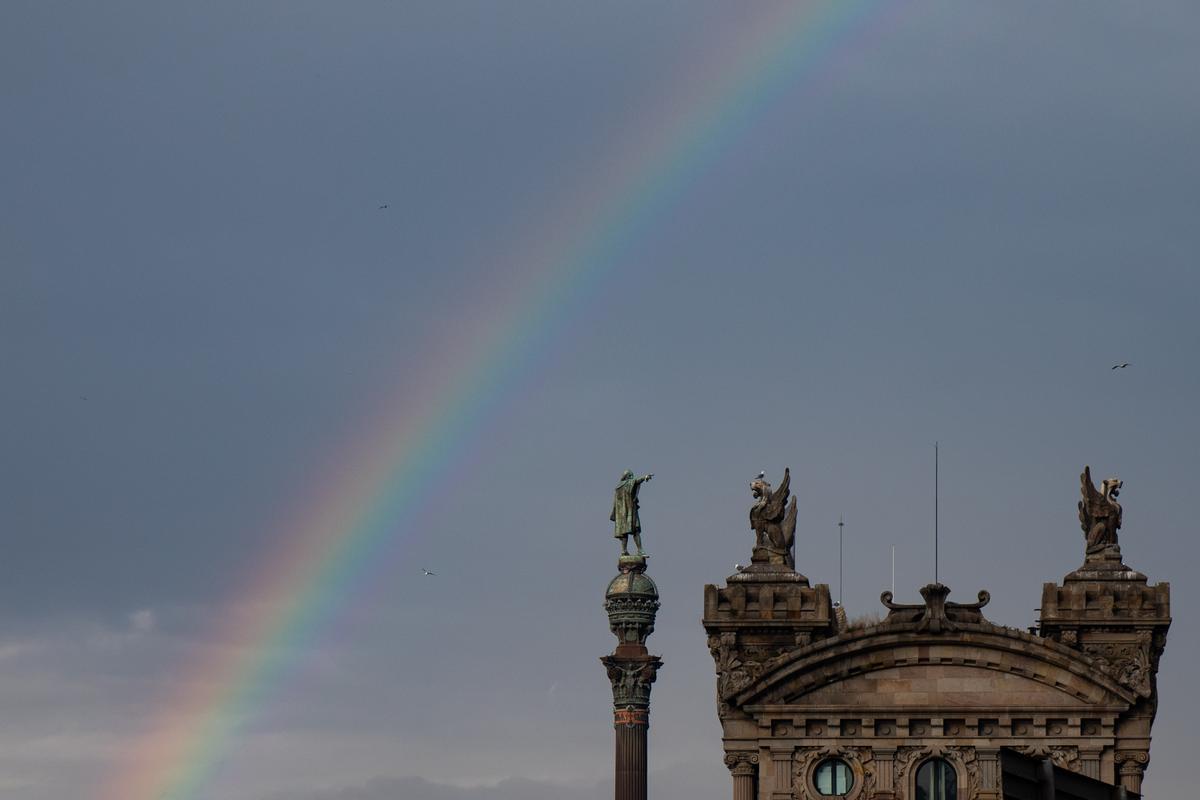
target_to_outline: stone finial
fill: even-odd
[[[892,592],[884,591],[881,595],[881,602],[890,610],[884,623],[918,623],[918,630],[939,633],[958,629],[956,624],[978,624],[985,621],[980,610],[990,602],[990,593],[983,589],[977,593],[978,602],[971,604],[963,604],[946,601],[951,590],[947,586],[934,582],[919,589],[925,604],[897,604],[892,602]]]

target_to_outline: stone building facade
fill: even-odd
[[[854,800],[1000,800],[1003,796],[1000,755],[1003,747],[1114,786],[1114,797],[1138,794],[1149,759],[1151,729],[1158,701],[1155,677],[1170,623],[1169,584],[1149,584],[1146,577],[1123,564],[1113,528],[1112,541],[1090,543],[1084,565],[1059,582],[1044,584],[1040,623],[1032,632],[992,624],[983,614],[989,595],[982,590],[974,603],[952,603],[948,587],[935,583],[921,588],[923,604],[897,605],[886,591],[881,599],[888,613],[880,622],[857,627],[835,612],[827,585],[813,585],[786,560],[756,549],[754,563],[729,577],[725,586],[705,586],[703,623],[717,671],[717,703],[734,800],[809,800],[839,796]]]

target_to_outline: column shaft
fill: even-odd
[[[746,774],[733,774],[733,800],[756,800],[755,795],[754,776]]]
[[[647,794],[647,725],[639,722],[631,725],[620,723],[615,724],[615,800],[646,800]]]

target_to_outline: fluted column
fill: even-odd
[[[757,794],[757,780],[759,756],[757,752],[747,751],[726,753],[725,762],[731,773],[733,782],[732,800],[756,800]]]
[[[1119,767],[1118,771],[1120,783],[1126,790],[1140,794],[1142,780],[1149,758],[1148,752],[1130,751],[1124,751],[1116,753],[1116,761]]]
[[[640,711],[618,711],[615,721],[616,740],[615,787],[615,800],[645,800],[647,793],[647,713]]]

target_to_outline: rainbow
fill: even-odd
[[[725,37],[730,45],[684,86],[673,88],[670,101],[655,115],[632,125],[618,161],[582,181],[576,201],[565,205],[552,220],[540,217],[506,262],[506,287],[493,294],[495,311],[462,327],[427,360],[428,370],[400,382],[385,413],[363,425],[361,436],[328,464],[325,480],[279,523],[283,544],[256,559],[234,607],[244,611],[212,631],[211,655],[192,665],[176,680],[144,735],[130,746],[101,789],[104,800],[188,800],[199,797],[266,691],[277,683],[289,663],[354,592],[372,563],[409,527],[422,499],[445,475],[479,431],[495,401],[518,387],[550,340],[624,252],[755,119],[775,99],[801,79],[813,79],[882,3],[877,0],[834,0],[830,2],[777,2],[746,5],[747,24]]]

